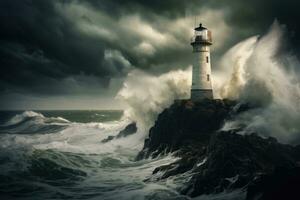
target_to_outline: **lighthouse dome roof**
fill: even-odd
[[[194,30],[197,31],[201,31],[206,30],[208,29],[203,26],[202,27],[202,23],[200,23],[198,28],[197,26]]]

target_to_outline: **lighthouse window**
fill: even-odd
[[[210,77],[208,73],[207,76],[207,81],[210,81]]]
[[[206,56],[206,62],[209,63],[209,58],[210,57]]]

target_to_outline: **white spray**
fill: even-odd
[[[147,132],[149,128],[153,125],[154,121],[159,113],[172,104],[175,99],[189,98],[189,94],[191,82],[191,78],[190,76],[191,70],[191,66],[185,71],[182,70],[172,71],[168,73],[157,76],[150,75],[138,70],[132,71],[128,76],[125,82],[123,87],[118,94],[118,98],[122,100],[127,103],[128,107],[125,113],[125,117],[137,122],[142,129]]]
[[[300,96],[299,79],[295,73],[295,68],[297,63],[293,57],[287,53],[279,52],[284,34],[281,26],[275,21],[269,32],[259,40],[255,37],[248,39],[236,45],[224,55],[223,61],[224,67],[233,70],[230,78],[225,81],[220,79],[218,85],[218,89],[219,95],[223,98],[236,99],[257,104],[262,107],[242,114],[234,120],[225,124],[225,128],[235,128],[241,125],[246,125],[245,133],[256,132],[265,136],[274,136],[282,142],[289,143],[293,143],[299,137],[300,129]],[[231,60],[230,67],[224,60]]]

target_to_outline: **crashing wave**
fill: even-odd
[[[0,125],[0,133],[21,133],[25,134],[30,133],[49,133],[54,132],[60,130],[66,126],[69,122],[68,120],[61,117],[45,117],[43,114],[32,111],[24,111],[23,113],[19,114],[17,114],[10,119],[2,125]]]
[[[16,115],[9,120],[1,126],[9,126],[17,124],[29,118],[38,117],[38,116],[40,117],[44,117],[41,113],[37,113],[33,111],[24,111],[23,113],[19,114]]]
[[[40,120],[40,122],[51,123],[66,123],[70,122],[68,120],[61,117],[52,117],[48,118],[43,115],[43,114],[32,111],[24,111],[23,113],[19,114],[17,114],[1,126],[10,126],[18,124],[26,120],[31,119],[36,121]]]

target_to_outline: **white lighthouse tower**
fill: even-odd
[[[191,100],[196,101],[207,98],[209,99],[213,99],[212,82],[211,72],[210,51],[210,45],[212,45],[212,36],[211,31],[204,27],[200,23],[199,27],[194,28],[195,32],[194,36],[192,39],[191,44],[193,48],[193,62],[192,79],[191,96]]]

